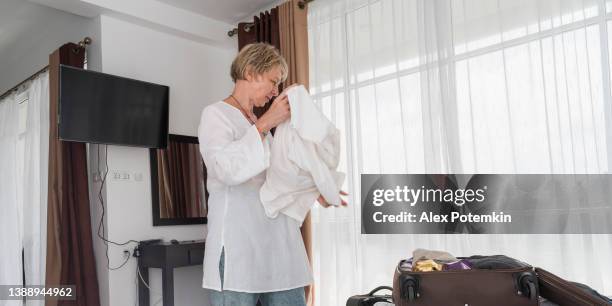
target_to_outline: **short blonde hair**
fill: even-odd
[[[232,63],[231,68],[231,77],[234,83],[238,80],[244,80],[248,72],[253,73],[256,75],[261,75],[276,67],[279,67],[281,71],[281,83],[286,80],[288,72],[288,65],[278,49],[271,45],[266,43],[253,43],[243,47]]]

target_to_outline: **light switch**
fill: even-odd
[[[118,181],[129,181],[131,176],[129,172],[114,170],[116,171],[112,171],[111,176],[113,180]]]

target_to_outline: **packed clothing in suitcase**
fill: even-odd
[[[586,285],[569,282],[543,269],[535,268],[528,264],[504,255],[455,257],[447,252],[417,249],[411,258],[399,261],[393,274],[393,287],[379,287],[367,294],[354,296],[347,301],[347,306],[389,305],[404,306],[556,306],[589,306],[612,305],[612,300],[600,294]],[[391,291],[390,295],[379,294],[384,289]]]

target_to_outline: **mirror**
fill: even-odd
[[[207,223],[207,207],[208,194],[206,187],[206,169],[199,150],[199,145],[197,137],[169,134],[167,149],[150,149],[151,184],[152,196],[153,226],[169,225],[202,224]]]

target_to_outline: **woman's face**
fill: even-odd
[[[275,67],[271,69],[271,70],[260,75],[256,75],[249,80],[252,89],[251,100],[252,104],[257,107],[261,107],[265,105],[268,101],[279,94],[278,89],[281,79],[282,74],[280,67]]]

